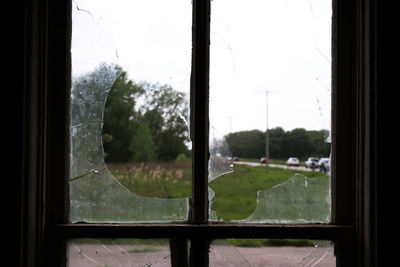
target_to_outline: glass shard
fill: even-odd
[[[209,175],[208,176],[208,181],[210,182],[216,178],[220,176],[234,171],[234,165],[232,155],[228,144],[224,138],[218,138],[217,130],[211,126],[210,129],[210,150],[209,148],[210,153],[208,171]]]
[[[336,260],[333,251],[333,247],[330,241],[293,240],[255,239],[231,239],[227,240],[214,240],[211,245],[209,255],[210,266],[232,266],[236,267],[249,266],[301,266],[305,267],[318,266],[336,266]]]
[[[217,129],[211,126],[210,129],[210,155],[208,165],[208,181],[209,183],[216,178],[226,174],[234,172],[234,165],[232,155],[228,145],[225,138],[218,138]],[[218,218],[215,211],[212,208],[212,200],[216,193],[208,186],[209,211],[209,220],[217,220]]]
[[[248,165],[244,162],[235,164],[235,172],[219,177],[211,182],[210,186],[213,191],[212,208],[218,218],[214,220],[234,221],[243,223],[252,222],[275,223],[325,223],[330,221],[331,202],[330,189],[330,177],[328,173],[308,170],[308,171],[284,167],[268,167],[267,172],[265,166],[258,164],[260,166]]]
[[[257,205],[253,214],[244,220],[244,222],[257,222],[280,223],[315,223],[330,222],[330,216],[331,201],[330,194],[330,180],[328,176],[324,176],[310,179],[303,175],[297,174],[288,180],[269,189],[262,190],[257,192]]]
[[[142,239],[74,239],[68,241],[68,249],[67,256],[68,266],[72,267],[103,266],[137,267],[148,266],[171,266],[170,252],[168,240],[156,240],[150,239],[146,240]]]
[[[174,199],[166,199],[140,196],[130,191],[116,180],[107,169],[101,171],[92,173],[70,182],[70,218],[72,222],[77,222],[81,221],[90,222],[164,222],[186,220],[188,211],[188,198]]]
[[[167,199],[143,197],[131,192],[125,187],[109,172],[104,161],[104,153],[102,143],[103,112],[107,95],[115,81],[120,77],[118,71],[111,71],[111,73],[99,81],[97,76],[93,77],[89,75],[85,81],[72,89],[71,110],[71,131],[70,204],[70,218],[72,222],[82,221],[93,222],[98,222],[102,221],[113,222],[158,221],[186,220],[188,210],[188,198]],[[101,67],[108,70],[106,66]]]

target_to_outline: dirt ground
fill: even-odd
[[[254,248],[236,247],[224,245],[213,245],[210,250],[210,266],[215,267],[244,267],[249,266],[253,267],[276,266],[280,267],[303,266],[311,267],[316,266],[335,266],[335,257],[331,249],[326,248],[304,247],[268,247]],[[70,244],[68,257],[69,267],[131,267],[144,266],[148,267],[171,266],[168,246],[125,245],[111,244]]]

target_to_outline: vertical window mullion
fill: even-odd
[[[188,257],[188,243],[186,239],[178,238],[173,238],[175,239],[170,239],[170,246],[171,262],[171,266],[174,267],[188,267],[189,260]]]
[[[209,54],[210,32],[210,0],[193,0],[192,50],[191,94],[191,134],[193,149],[192,156],[193,154],[192,164],[193,172],[191,208],[190,223],[197,224],[206,224],[208,221],[208,162],[209,154],[208,150],[209,146],[209,140],[208,136],[209,132],[208,105],[209,93]],[[209,242],[199,235],[191,240],[190,257],[190,266],[208,266],[208,254]]]
[[[335,0],[333,3],[332,35],[333,33],[332,48],[332,136],[332,220],[334,224],[350,225],[355,223],[355,196],[354,192],[355,184],[355,180],[351,178],[355,176],[355,133],[356,129],[355,126],[356,120],[355,116],[356,98],[355,91],[356,81],[355,76],[356,66],[354,53],[355,49],[356,21],[354,20],[356,12],[356,3],[352,2]]]
[[[50,225],[68,223],[69,203],[68,173],[69,169],[69,112],[71,81],[71,61],[72,1],[66,0],[64,1],[34,1],[33,6],[41,10],[41,25],[43,33],[38,35],[39,41],[39,47],[43,54],[39,61],[43,63],[43,81],[42,89],[44,93],[40,97],[44,108],[40,110],[44,119],[42,136],[46,140],[41,144],[44,156],[41,163],[43,170],[41,185],[43,205],[43,214],[41,227],[44,232],[39,243],[35,244],[36,248],[40,253],[38,264],[30,259],[29,266],[66,266],[67,258],[65,238],[48,233]]]
[[[193,28],[192,36],[193,40],[192,59],[191,88],[191,135],[193,147],[193,172],[191,212],[191,223],[198,224],[202,224],[207,223],[208,219],[208,132],[209,127],[208,114],[209,84],[209,62],[210,2],[208,0],[204,1],[193,1]]]
[[[356,213],[358,209],[356,201],[356,193],[357,189],[356,180],[357,174],[356,170],[357,162],[356,142],[357,132],[360,130],[358,120],[356,116],[356,109],[358,105],[358,99],[356,94],[357,80],[357,64],[356,60],[357,42],[357,2],[334,0],[333,5],[332,30],[332,148],[332,223],[338,225],[356,225],[357,221],[357,217]],[[355,235],[341,234],[335,239],[335,253],[337,266],[357,266],[355,255],[356,244]]]

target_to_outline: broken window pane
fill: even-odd
[[[218,139],[217,129],[211,126],[210,129],[210,138],[209,142],[210,146],[210,155],[208,165],[208,181],[209,183],[216,178],[225,174],[232,173],[234,170],[233,160],[231,152],[227,143],[224,138]],[[217,220],[216,212],[212,210],[212,200],[216,193],[208,186],[209,211],[209,220]]]
[[[313,178],[308,178],[305,176],[297,173],[282,184],[276,185],[269,189],[261,190],[257,192],[257,203],[256,210],[247,218],[243,221],[251,222],[264,221],[280,223],[285,222],[295,222],[302,223],[309,222],[314,223],[325,222],[329,222],[330,218],[330,182],[329,177],[325,176]]]
[[[229,157],[234,165],[234,172],[225,172],[219,167],[220,173],[216,176],[214,170],[210,171],[209,187],[212,220],[235,221],[245,222],[302,223],[329,222],[331,217],[330,170],[331,92],[331,25],[332,5],[330,0],[274,1],[252,0],[248,1],[232,0],[211,1],[210,86],[210,126],[217,129],[210,140],[210,165],[215,164],[213,154],[215,144],[223,143],[226,151],[230,151]],[[309,164],[308,158],[315,158],[319,160]]]
[[[68,247],[67,256],[68,266],[73,267],[86,267],[91,266],[95,267],[100,266],[140,267],[145,266],[171,266],[170,252],[168,240],[158,239],[74,239],[68,241]]]
[[[209,258],[210,266],[214,267],[221,266],[232,266],[234,267],[253,266],[336,266],[336,260],[333,251],[333,247],[330,241],[295,240],[293,239],[288,240],[262,239],[229,239],[227,240],[216,240],[211,244]]]
[[[253,166],[245,164],[236,164],[234,173],[231,173],[218,178],[211,182],[210,186],[214,193],[212,200],[212,209],[216,214],[218,220],[245,222],[295,223],[305,223],[330,222],[330,177],[318,171],[300,171],[292,169],[284,169],[277,167],[269,167],[267,172],[265,166]]]
[[[159,0],[143,1],[128,1],[124,0],[110,1],[81,0],[72,2],[73,29],[72,34],[72,74],[70,144],[70,221],[75,222],[165,222],[186,220],[188,215],[188,199],[191,193],[191,142],[189,138],[189,79],[191,67],[191,19],[192,9],[190,1],[173,0],[168,2]]]
[[[210,153],[208,171],[208,181],[210,182],[216,178],[222,175],[233,172],[234,168],[232,155],[229,146],[224,138],[218,139],[215,128],[211,126],[210,129]]]

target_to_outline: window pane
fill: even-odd
[[[255,239],[231,239],[227,240],[215,240],[211,245],[209,256],[210,267],[223,266],[231,266],[235,267],[250,266],[336,266],[336,260],[333,251],[332,243],[328,241],[294,240]]]
[[[160,0],[142,1],[131,1],[123,0],[111,1],[81,0],[73,3],[71,118],[70,191],[70,217],[72,222],[82,221],[91,222],[165,222],[186,220],[188,215],[188,199],[191,193],[191,143],[189,139],[189,85],[191,65],[191,20],[192,9],[190,1],[179,0],[165,1]]]
[[[330,196],[330,175],[329,171],[331,116],[331,1],[310,1],[218,0],[211,2],[210,91],[210,165],[209,174],[211,210],[209,215],[212,220],[251,222],[284,222],[288,223],[311,222],[329,222],[331,201]],[[216,172],[214,166],[219,166]]]
[[[168,240],[140,239],[74,239],[68,241],[68,250],[67,254],[68,266],[73,267],[119,266],[123,267],[140,266],[171,266],[170,252]]]

